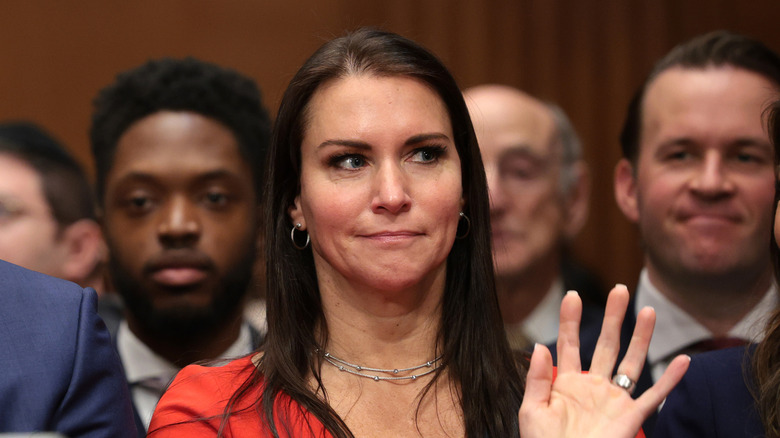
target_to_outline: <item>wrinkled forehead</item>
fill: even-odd
[[[554,116],[549,107],[542,102],[523,94],[489,89],[465,93],[465,97],[482,154],[486,159],[504,154],[508,151],[521,149],[540,157],[557,157],[561,155]]]

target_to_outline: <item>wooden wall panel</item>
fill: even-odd
[[[119,72],[153,57],[191,55],[233,67],[256,79],[264,91],[268,105],[274,112],[286,83],[303,60],[326,39],[362,25],[378,26],[407,35],[431,49],[449,66],[463,87],[489,82],[507,83],[559,104],[569,114],[582,137],[594,178],[591,217],[575,246],[578,255],[610,282],[635,283],[642,256],[635,230],[615,207],[612,192],[612,169],[619,156],[617,138],[627,101],[656,59],[678,42],[709,30],[725,28],[758,37],[780,51],[780,33],[776,31],[780,15],[780,3],[775,0],[539,0],[393,0],[370,2],[362,0],[221,0],[141,0],[130,2],[35,0],[4,1],[0,22],[0,119],[29,118],[38,121],[66,142],[84,163],[90,165],[87,140],[91,98]]]

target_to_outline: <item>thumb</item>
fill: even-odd
[[[553,372],[552,357],[549,349],[545,346],[540,344],[536,344],[532,354],[526,380],[525,391],[521,408],[521,413],[524,408],[531,409],[540,406],[546,406],[550,401],[553,378]]]

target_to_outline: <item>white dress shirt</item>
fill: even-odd
[[[683,310],[669,300],[651,283],[646,269],[642,269],[635,299],[635,313],[647,306],[654,307],[656,314],[655,329],[649,346],[647,358],[648,364],[651,368],[651,374],[654,382],[659,379],[671,361],[688,346],[696,342],[711,338],[713,334]],[[773,282],[761,301],[741,320],[729,331],[728,336],[740,338],[753,342],[759,341],[762,337],[764,326],[778,302],[777,287]]]
[[[510,344],[515,349],[523,348],[522,343],[531,343],[550,344],[556,341],[558,335],[558,331],[560,318],[560,305],[564,294],[562,278],[558,278],[553,283],[551,287],[543,299],[524,320],[513,324],[506,324],[505,327]]]
[[[145,428],[148,428],[154,409],[168,383],[172,380],[180,369],[151,350],[129,330],[126,320],[122,320],[117,330],[117,347],[125,372],[127,380],[131,387],[131,394],[136,408]],[[243,356],[253,351],[251,333],[247,324],[243,324],[237,339],[226,351],[216,358],[231,358]],[[141,386],[137,383],[152,380],[161,383],[160,387],[156,388]]]

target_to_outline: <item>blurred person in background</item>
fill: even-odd
[[[689,355],[760,340],[763,325],[778,301],[768,246],[773,215],[776,175],[774,151],[762,121],[763,110],[776,98],[780,85],[780,57],[757,40],[722,31],[701,35],[677,46],[661,59],[631,102],[621,136],[622,157],[613,174],[616,203],[628,219],[637,224],[645,257],[636,293],[625,318],[621,339],[628,339],[638,310],[648,305],[656,310],[657,322],[643,371],[636,383],[637,396],[659,379],[671,360],[680,353]],[[586,352],[596,344],[598,328],[581,332],[582,352]],[[652,437],[654,415],[645,422],[644,429]],[[583,357],[583,364],[590,363],[590,357]]]
[[[87,438],[132,438],[136,435],[129,395],[118,357],[112,346],[108,331],[96,312],[97,297],[93,289],[80,287],[72,283],[35,272],[0,260],[0,396],[0,433],[16,433],[12,436],[38,436],[40,432],[51,432],[61,436]]]
[[[760,343],[703,353],[693,358],[690,369],[677,388],[672,391],[660,412],[655,436],[659,438],[693,438],[714,436],[736,438],[751,438],[755,437],[780,438],[780,306],[774,311],[765,328],[765,334]],[[780,217],[777,209],[780,199],[780,190],[775,189],[775,211],[771,255],[775,282],[780,278]],[[775,164],[780,166],[780,100],[772,105],[768,120],[768,128],[775,150]]]
[[[489,185],[493,256],[499,302],[510,345],[515,349],[529,349],[535,343],[551,344],[557,339],[560,303],[566,291],[577,290],[583,299],[582,323],[600,325],[606,294],[598,279],[574,261],[569,251],[571,243],[587,220],[590,185],[588,169],[582,157],[581,144],[570,122],[562,110],[509,86],[489,84],[467,89],[464,94],[477,137]]]
[[[120,73],[114,82],[100,91],[95,100],[90,139],[96,166],[97,196],[103,229],[109,251],[108,265],[111,281],[122,301],[120,307],[104,305],[100,311],[113,333],[132,394],[140,434],[145,434],[153,409],[166,386],[180,368],[191,363],[209,359],[241,356],[254,350],[262,342],[262,334],[243,317],[245,299],[254,285],[253,274],[259,242],[261,185],[263,181],[263,164],[270,134],[270,120],[254,81],[232,70],[192,58],[180,59],[162,58]]]
[[[103,270],[104,244],[96,216],[93,193],[84,170],[60,143],[39,126],[29,121],[0,122],[0,259],[49,275],[75,282],[84,287],[92,287],[100,294],[105,290]]]

